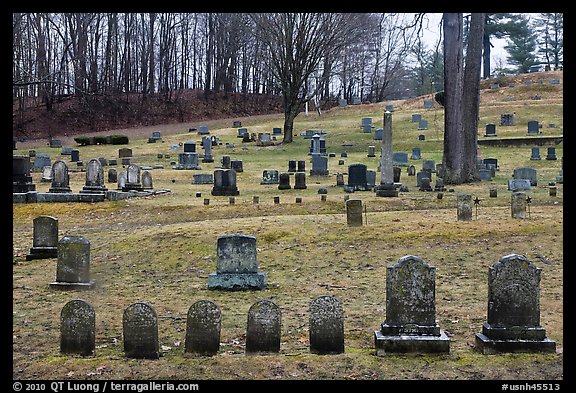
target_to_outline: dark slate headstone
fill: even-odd
[[[295,174],[295,182],[294,189],[305,189],[307,188],[306,183],[306,173],[304,172],[298,172],[296,173]]]
[[[216,273],[208,274],[208,289],[231,290],[265,289],[267,286],[266,274],[258,272],[256,241],[255,237],[241,234],[221,235],[217,240],[217,266]]]
[[[123,317],[123,336],[125,356],[129,358],[144,359],[156,359],[160,358],[158,332],[158,322],[156,313],[152,307],[148,304],[143,302],[137,302],[130,305],[124,310]]]
[[[530,120],[532,121],[528,121],[528,134],[539,134],[540,132],[540,127],[539,122],[535,120]]]
[[[395,166],[408,166],[408,154],[405,152],[394,152],[392,158],[392,164]]]
[[[111,183],[115,183],[118,181],[118,177],[117,170],[116,168],[110,168],[108,171],[108,182]]]
[[[358,199],[350,199],[346,201],[347,226],[363,226],[363,209],[362,200]]]
[[[411,122],[420,122],[421,118],[421,114],[412,114],[411,117]]]
[[[214,184],[213,174],[193,174],[192,184]]]
[[[260,354],[280,351],[281,331],[281,313],[280,309],[274,302],[267,300],[259,300],[250,307],[248,314],[246,337],[246,354]]]
[[[243,171],[243,160],[231,160],[231,169],[235,170],[237,174],[238,173],[242,173]]]
[[[414,160],[420,160],[421,158],[421,149],[418,147],[414,147],[413,149],[412,147],[412,152],[411,159]]]
[[[487,137],[496,136],[496,125],[493,123],[488,123],[490,124],[486,124],[485,131],[485,135],[483,136]]]
[[[284,173],[280,173],[279,178],[279,182],[278,189],[280,190],[284,190],[291,189],[290,180],[290,174],[285,172]]]
[[[530,160],[541,160],[540,153],[540,148],[538,147],[532,147],[531,151],[531,155]]]
[[[389,352],[449,352],[449,338],[441,329],[436,320],[435,297],[435,267],[424,263],[419,257],[408,255],[399,259],[397,263],[387,267],[386,280],[386,319],[381,325],[381,329],[375,332],[375,343],[377,355],[381,356]]]
[[[172,169],[183,170],[200,170],[201,168],[199,165],[199,154],[195,152],[182,152],[178,154],[178,164]]]
[[[556,342],[546,337],[546,332],[540,322],[540,292],[541,270],[532,264],[524,255],[511,254],[501,258],[498,262],[489,267],[488,274],[488,301],[487,320],[482,327],[482,333],[476,334],[476,348],[484,354],[492,354],[506,352],[547,352],[554,353],[556,349]]]
[[[419,122],[418,126],[418,130],[428,130],[428,121],[424,119],[421,119]]]
[[[26,260],[44,259],[51,258],[56,258],[58,253],[58,219],[50,216],[38,216],[33,221],[33,245],[29,253],[26,257]]]
[[[262,180],[260,184],[279,184],[279,174],[277,170],[264,170],[262,176]]]
[[[472,194],[457,194],[457,219],[460,221],[468,221],[472,220]]]
[[[519,168],[515,168],[513,172],[513,178],[516,180],[522,179],[526,179],[530,181],[530,185],[533,186],[537,186],[537,173],[536,169],[528,167],[523,167]]]
[[[55,282],[50,283],[51,288],[72,289],[90,289],[94,287],[95,283],[90,277],[90,242],[81,236],[72,236],[66,235],[58,242],[57,263],[57,276]]]
[[[312,167],[310,171],[310,176],[328,176],[329,173],[328,168],[328,158],[319,154],[312,154],[311,157],[312,163]]]
[[[500,117],[500,126],[514,126],[515,123],[514,118],[514,114],[501,114]]]
[[[434,101],[425,99],[424,101],[423,99],[423,107],[426,109],[432,109],[433,107],[433,102]]]
[[[348,166],[348,183],[346,187],[353,191],[368,191],[371,189],[367,183],[367,166],[364,164],[353,164]]]
[[[555,147],[548,147],[547,149],[547,153],[546,160],[557,160],[556,154]]]
[[[30,158],[27,156],[13,156],[13,169],[12,173],[13,185],[13,193],[25,193],[29,191],[35,191],[35,185],[32,181],[32,177],[30,174]]]
[[[382,140],[383,136],[383,128],[377,128],[375,131],[373,139],[376,140]]]
[[[125,148],[120,148],[118,151],[118,158],[123,158],[132,157],[132,149],[124,147]]]
[[[236,184],[236,171],[232,169],[228,169],[224,170],[220,169],[214,170],[214,185],[211,192],[211,195],[216,196],[235,196],[240,195]]]
[[[65,304],[61,311],[60,318],[60,352],[63,354],[76,354],[84,356],[92,356],[95,352],[95,312],[92,306],[84,300],[74,299]]]
[[[188,311],[186,327],[185,348],[185,353],[206,356],[211,356],[217,354],[220,346],[221,324],[221,312],[218,306],[213,302],[209,300],[199,300],[191,305]]]
[[[327,295],[316,297],[310,302],[309,311],[309,332],[310,352],[317,354],[335,354],[344,353],[344,318],[342,305],[335,297]]]
[[[289,160],[288,163],[288,172],[290,173],[297,172],[297,160]]]
[[[419,134],[418,136],[418,140],[423,141],[425,140],[425,135],[423,134]]]
[[[46,166],[50,166],[52,165],[51,160],[49,155],[44,153],[37,153],[34,159],[33,168],[36,169],[41,169]]]

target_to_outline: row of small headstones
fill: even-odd
[[[340,302],[332,296],[324,295],[313,299],[309,306],[310,313],[309,324],[310,352],[319,354],[344,353],[344,330],[343,311]],[[125,355],[130,358],[143,358],[156,359],[160,357],[158,333],[158,318],[152,306],[145,302],[137,302],[128,306],[123,312],[123,334]],[[85,356],[95,355],[95,312],[92,306],[84,300],[76,299],[68,302],[61,310],[60,323],[60,349],[62,354],[77,354]],[[220,348],[221,316],[220,308],[211,300],[199,300],[192,304],[187,313],[186,330],[184,349],[185,354],[212,356],[217,354]],[[275,303],[269,300],[261,300],[254,303],[248,310],[245,353],[280,352],[281,324],[281,310]]]

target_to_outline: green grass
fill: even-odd
[[[556,145],[557,161],[530,161],[530,147],[481,147],[481,156],[498,158],[500,169],[492,181],[455,186],[440,199],[433,193],[417,191],[415,177],[408,177],[404,167],[400,180],[411,190],[394,198],[377,198],[373,192],[344,193],[336,184],[335,173],[345,173],[349,164],[362,163],[376,171],[379,158],[367,158],[367,146],[380,144],[359,128],[361,117],[372,117],[375,127],[381,126],[384,103],[333,109],[322,114],[300,115],[296,118],[294,144],[265,147],[243,144],[227,123],[210,129],[224,144],[213,149],[215,163],[201,163],[202,171],[172,170],[169,162],[178,160],[170,145],[200,138],[187,132],[163,135],[163,142],[149,145],[146,139],[129,139],[136,164],[165,166],[151,171],[155,189],[169,189],[169,194],[111,202],[13,204],[13,379],[239,379],[472,380],[486,379],[563,380],[563,184],[558,184],[557,197],[549,196],[548,182],[555,180],[561,167],[563,144]],[[509,253],[523,254],[542,270],[541,293],[541,322],[549,337],[557,341],[557,353],[482,355],[474,349],[474,339],[486,317],[487,268]],[[438,323],[451,339],[449,355],[412,354],[375,357],[373,333],[385,319],[386,267],[406,255],[415,255],[436,268],[436,310]],[[98,284],[94,290],[79,292],[55,291],[47,285],[55,279],[56,259],[25,261],[25,256],[32,244],[32,220],[40,214],[59,218],[59,235],[82,235],[91,242],[91,274]],[[562,134],[562,90],[557,85],[542,90],[534,83],[532,91],[521,85],[501,93],[483,90],[478,137],[484,134],[483,124],[499,121],[500,113],[516,112],[516,127],[496,127],[499,137],[526,136],[526,120],[537,119],[543,124],[556,123],[557,129],[544,128],[544,133]],[[207,290],[207,276],[216,270],[216,239],[235,232],[257,237],[259,270],[266,273],[269,287],[263,291],[229,292]],[[443,110],[424,110],[419,100],[396,102],[393,117],[393,150],[411,153],[412,147],[421,147],[423,159],[442,160]],[[280,191],[273,185],[260,185],[263,169],[287,171],[288,159],[305,160],[307,173],[311,168],[307,153],[311,142],[298,136],[308,128],[326,129],[326,146],[337,157],[329,159],[329,177],[307,177],[308,189]],[[345,316],[345,354],[324,356],[309,353],[308,308],[313,297],[332,294],[342,302]],[[134,301],[148,301],[157,312],[163,357],[156,361],[124,358],[121,312]],[[59,315],[64,304],[75,297],[88,301],[96,311],[96,353],[95,357],[64,356],[59,353]],[[191,358],[184,355],[186,316],[191,303],[201,299],[212,299],[222,311],[221,351],[213,357]],[[274,301],[282,311],[281,353],[263,356],[244,355],[247,313],[251,305],[262,298]],[[213,173],[222,155],[244,160],[244,172],[237,175],[240,194],[232,206],[226,197],[210,196],[212,185],[191,185],[192,173]],[[530,166],[538,170],[538,186],[531,189],[530,217],[516,220],[510,215],[510,192],[505,185],[515,167]],[[362,200],[366,207],[366,226],[347,227],[343,196]],[[469,192],[481,200],[470,222],[457,221],[456,193]],[[284,123],[281,115],[251,118],[242,125],[252,132],[268,132]],[[80,146],[81,157],[117,157],[118,146]],[[70,172],[71,188],[76,193],[84,184],[85,172]],[[421,131],[409,120],[414,112],[429,120],[429,130]],[[32,173],[38,191],[47,191],[49,184],[40,182],[41,173]],[[328,188],[327,201],[322,202],[317,192],[320,187]],[[39,145],[35,151],[55,154],[53,149]],[[344,166],[338,165],[341,152],[349,153]],[[498,197],[489,197],[489,188],[497,187]],[[542,100],[530,100],[529,95],[542,94]],[[170,154],[171,158],[157,159],[157,153]],[[422,161],[408,160],[420,170]],[[252,204],[252,196],[260,196],[260,204]],[[508,94],[516,98],[511,102],[502,101]],[[417,141],[420,133],[426,134],[426,141]],[[281,204],[273,204],[273,197],[280,196]],[[234,143],[235,148],[224,148],[225,142]],[[295,197],[303,197],[302,204],[295,204]]]

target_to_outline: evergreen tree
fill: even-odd
[[[524,14],[515,14],[513,17],[513,23],[510,27],[508,38],[508,43],[505,47],[509,55],[507,59],[510,64],[517,67],[517,73],[525,73],[529,71],[530,66],[537,63],[535,54],[537,47],[537,35],[533,28],[529,17]]]
[[[538,43],[539,47],[538,51],[543,57],[543,62],[545,62],[550,69],[558,69],[563,63],[563,13],[541,13],[539,17],[535,21],[535,25],[539,36]]]

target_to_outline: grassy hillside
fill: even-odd
[[[546,147],[541,147],[542,161],[530,161],[531,147],[480,147],[482,158],[498,158],[499,170],[491,181],[455,186],[439,200],[436,193],[417,191],[416,177],[408,176],[404,167],[400,181],[410,189],[395,198],[379,198],[371,191],[347,194],[336,183],[336,173],[346,173],[349,164],[362,163],[377,171],[379,157],[367,157],[368,145],[380,146],[371,134],[361,132],[360,119],[371,116],[376,127],[382,127],[384,103],[333,108],[321,115],[301,113],[296,119],[294,144],[263,147],[241,142],[230,122],[212,123],[209,131],[224,143],[213,150],[215,163],[202,163],[199,171],[173,170],[169,162],[178,161],[177,151],[169,147],[188,141],[200,142],[200,137],[183,125],[181,130],[163,133],[163,142],[147,143],[148,136],[130,139],[134,164],[164,167],[151,170],[155,189],[169,189],[169,194],[97,203],[13,204],[13,379],[134,379],[233,380],[295,379],[324,380],[563,380],[563,184],[558,184],[557,196],[550,196],[548,185],[560,173],[563,143],[555,146],[558,160],[545,160]],[[557,344],[557,353],[483,355],[474,349],[474,339],[487,315],[487,268],[510,253],[523,254],[542,271],[540,307],[542,327]],[[373,333],[386,318],[386,267],[406,255],[415,255],[436,268],[436,320],[451,339],[449,354],[433,355],[416,354],[375,356]],[[549,85],[547,74],[541,74],[544,83],[482,90],[478,139],[484,138],[484,124],[496,122],[498,137],[526,136],[528,119],[543,123],[543,135],[563,135],[563,85]],[[32,220],[42,214],[58,218],[60,235],[81,235],[91,242],[91,273],[98,287],[84,292],[57,291],[49,287],[56,274],[56,259],[25,261],[32,244]],[[216,271],[216,238],[233,232],[251,235],[257,238],[259,270],[267,274],[269,287],[261,291],[236,292],[208,291],[207,275]],[[442,161],[443,108],[424,109],[423,98],[393,102],[393,151],[410,153],[413,147],[421,147],[422,160],[408,160],[420,170],[423,160]],[[308,305],[313,298],[327,293],[336,296],[344,306],[345,354],[316,356],[308,350]],[[147,301],[159,315],[159,336],[163,356],[158,360],[127,360],[123,354],[122,311],[134,301]],[[223,311],[220,353],[212,357],[192,358],[184,356],[185,319],[190,305],[200,299],[212,299]],[[63,356],[59,350],[59,316],[63,305],[75,298],[85,299],[96,311],[96,355],[92,357]],[[281,353],[264,356],[244,355],[247,315],[250,305],[261,299],[273,300],[282,310]],[[211,197],[211,185],[191,185],[193,173],[212,173],[224,154],[243,161],[244,172],[236,175],[240,194],[232,206],[228,197]],[[532,198],[527,219],[512,219],[507,181],[516,167],[531,166],[538,171],[538,185],[527,192]],[[307,189],[279,191],[275,185],[260,185],[263,169],[287,170],[290,159],[306,161]],[[309,141],[298,135],[307,129],[324,129],[327,150],[337,156],[329,159],[329,177],[310,176]],[[347,227],[344,196],[364,201],[366,224],[361,227]],[[283,124],[282,116],[250,117],[241,122],[251,133],[270,132]],[[479,198],[472,221],[457,221],[456,196],[461,191]],[[118,146],[79,146],[81,160],[118,157]],[[85,172],[70,172],[71,191],[78,192],[84,186]],[[410,117],[416,112],[429,121],[429,130],[420,131]],[[498,125],[502,113],[515,113],[516,125],[507,128]],[[32,173],[37,191],[47,191],[51,184],[40,182],[41,172]],[[61,150],[38,145],[35,152],[48,152],[55,162]],[[319,187],[328,188],[327,201],[320,201]],[[489,188],[497,188],[497,198],[489,198]],[[252,204],[252,196],[259,196],[260,204]],[[281,204],[273,204],[273,197],[280,196]],[[117,184],[105,183],[110,190]]]

